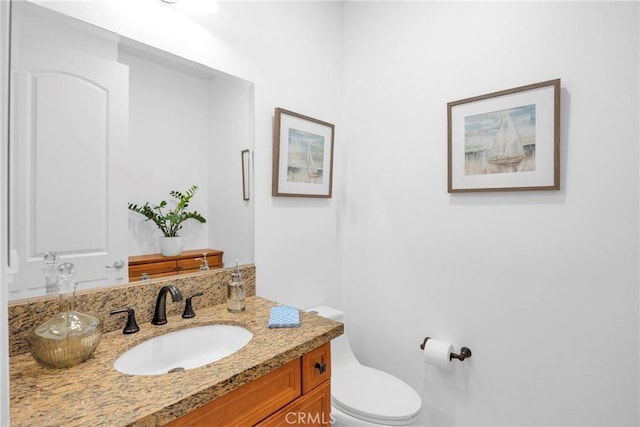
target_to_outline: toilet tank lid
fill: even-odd
[[[343,318],[343,312],[340,310],[329,306],[323,305],[317,305],[319,306],[312,307],[305,310],[311,313],[315,313],[323,317],[333,320],[337,320]]]

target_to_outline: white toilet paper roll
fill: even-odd
[[[450,360],[450,355],[453,351],[453,346],[448,343],[433,339],[428,339],[425,345],[423,352],[425,362],[434,366],[444,369],[451,369],[452,364]]]

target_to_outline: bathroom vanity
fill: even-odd
[[[46,310],[41,301],[10,304],[10,330],[14,338],[10,360],[10,405],[12,426],[75,426],[178,425],[250,425],[288,425],[294,416],[312,417],[327,424],[330,416],[330,341],[343,333],[343,325],[311,313],[300,311],[301,326],[294,328],[268,328],[270,309],[277,303],[255,296],[246,298],[246,311],[239,313],[229,313],[222,295],[232,269],[219,269],[208,272],[179,276],[172,280],[185,296],[206,287],[204,295],[194,302],[196,317],[187,320],[180,317],[185,304],[167,301],[168,323],[159,327],[149,323],[153,302],[146,303],[167,281],[153,280],[106,291],[92,291],[85,302],[84,294],[78,295],[80,310],[95,313],[104,320],[106,332],[92,357],[85,362],[67,369],[46,369],[37,364],[23,344],[21,336],[41,320],[33,320],[34,315]],[[174,331],[211,324],[239,325],[253,332],[252,340],[234,354],[207,365],[186,371],[160,375],[146,376],[124,374],[114,368],[113,363],[125,351],[151,338]],[[105,316],[96,311],[111,309],[125,301],[135,306],[140,332],[128,335],[122,333],[125,321],[123,315]],[[254,268],[243,267],[243,275],[248,283],[248,295],[255,295]]]
[[[330,389],[331,365],[330,360],[330,343],[326,343],[260,378],[169,423],[170,427],[187,426],[211,426],[212,422],[220,426],[247,425],[265,427],[269,426],[298,424],[301,422],[306,425],[330,425],[331,400]]]

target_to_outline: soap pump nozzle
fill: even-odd
[[[239,269],[238,260],[236,260],[238,259],[234,260],[235,264],[235,268],[232,274],[232,279],[235,280],[241,280],[241,274]]]

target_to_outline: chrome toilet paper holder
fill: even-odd
[[[449,358],[450,362],[453,359],[457,359],[461,361],[463,361],[467,358],[471,358],[472,354],[471,350],[467,347],[461,347],[460,352],[460,354],[452,353],[450,353]],[[425,337],[423,342],[420,346],[421,349],[424,350],[427,342],[430,338],[431,337]]]

